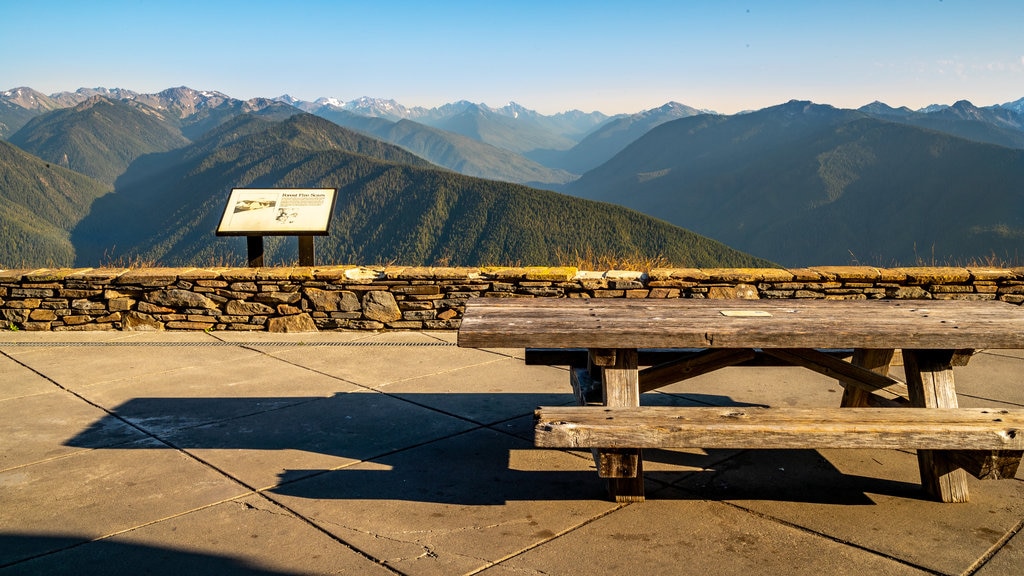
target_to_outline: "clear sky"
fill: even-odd
[[[852,109],[875,100],[914,108],[966,99],[981,107],[1024,98],[1024,0],[862,0],[770,1],[600,0],[493,1],[429,0],[277,0],[65,1],[0,0],[0,90],[26,85],[47,94],[84,87],[125,88],[146,94],[177,86],[219,91],[236,98],[276,97],[286,93],[305,100],[327,97],[349,100],[364,96],[394,99],[406,106],[435,106],[463,99],[498,107],[512,101],[547,114],[573,109],[610,114],[650,109],[671,101],[726,113],[760,108],[798,98]]]

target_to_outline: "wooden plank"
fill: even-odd
[[[617,350],[613,349],[589,349],[589,361],[591,365],[601,367],[614,367],[616,363]]]
[[[602,372],[603,402],[605,406],[639,406],[640,400],[640,395],[638,379],[637,353],[636,349],[623,349],[617,351],[615,364],[611,366],[604,366]]]
[[[585,367],[589,360],[589,350],[581,348],[525,348],[524,360],[526,365],[539,365]],[[638,351],[638,366],[652,366],[675,360],[686,355],[701,351],[696,349],[660,349],[654,350],[647,349]]]
[[[903,356],[910,401],[913,406],[929,408],[954,408],[958,406],[953,377],[952,366],[953,350],[923,350],[903,349]],[[955,463],[947,454],[933,450],[923,449],[918,451],[918,460],[923,486],[928,493],[943,502],[969,502],[969,494],[966,472]],[[991,448],[983,446],[974,446],[974,448]]]
[[[621,455],[611,456],[617,452],[613,450],[601,450],[592,446],[591,451],[599,477],[608,478],[608,492],[614,498],[619,491],[628,491],[628,486],[620,488],[617,481],[610,476],[628,474],[634,476],[641,470],[642,462],[635,450],[631,450],[626,456]],[[576,401],[579,406],[598,405],[602,400],[603,392],[600,382],[594,379],[589,368],[571,368],[570,373],[570,381]],[[624,469],[616,468],[624,465]]]
[[[460,346],[483,347],[617,348],[624,344],[638,348],[860,348],[953,349],[1010,348],[1024,349],[1024,307],[996,301],[923,301],[889,300],[844,301],[810,300],[614,299],[517,299],[475,298],[468,302],[459,333]],[[771,316],[724,316],[723,311],[759,311]]]
[[[584,368],[574,368],[570,370],[570,381],[577,404],[582,406],[590,404],[599,404],[603,396],[600,383],[591,376],[590,371]]]
[[[608,487],[610,496],[617,502],[644,502],[644,484],[642,472],[642,456],[640,450],[635,448],[620,449],[614,446],[612,450],[602,450],[605,446],[593,445],[598,448],[597,466],[600,477],[609,479]],[[638,355],[636,349],[617,349],[614,354],[614,365],[602,367],[601,380],[604,406],[616,408],[622,407],[633,408],[640,406],[640,396],[637,365]]]
[[[977,450],[1024,450],[1024,409],[842,408],[782,408],[724,407],[706,408],[645,406],[632,408],[560,407],[540,407],[535,414],[535,443],[542,447],[583,448],[593,446],[622,448],[793,449],[824,448],[934,449]]]
[[[907,398],[908,394],[906,385],[888,376],[836,358],[812,349],[764,349],[765,353],[836,379],[848,385],[857,387],[869,393],[883,390],[899,397]]]
[[[959,367],[967,366],[970,360],[978,350],[970,349],[961,349],[955,351],[951,361],[952,366]]]
[[[526,365],[538,365],[584,367],[588,362],[588,350],[580,348],[525,348],[524,360]],[[682,359],[705,351],[706,349],[685,348],[687,349],[638,349],[638,366],[652,367]],[[791,364],[768,355],[759,350],[752,350],[753,357],[735,365],[752,367],[783,366]],[[840,359],[849,359],[853,353],[853,349],[828,349],[821,352]]]
[[[641,393],[651,391],[666,385],[702,375],[719,369],[736,365],[754,359],[756,355],[754,351],[749,349],[717,349],[695,353],[688,356],[643,370],[639,374],[639,385]]]
[[[889,370],[894,358],[895,349],[861,349],[855,350],[851,364],[884,377],[888,377]],[[874,392],[843,378],[838,378],[839,382],[844,386],[844,393],[841,403],[841,407],[868,407],[873,405],[871,397]],[[906,394],[899,394],[904,398],[906,398]]]
[[[1010,451],[997,450],[993,451],[950,451],[945,454],[954,464],[975,477],[982,480],[999,479],[1014,479],[1017,472],[1024,452],[1020,451]]]

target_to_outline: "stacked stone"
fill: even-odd
[[[479,269],[471,268],[387,267],[381,269],[351,268],[317,269],[312,282],[307,282],[303,290],[309,303],[313,320],[319,329],[454,329],[458,327],[467,299],[482,295],[490,289],[490,283],[478,281]]]
[[[763,297],[778,298],[873,299],[891,299],[1000,300],[1020,304],[1024,299],[1018,297],[1022,292],[1021,281],[1024,277],[1021,269],[963,268],[955,267],[916,267],[887,269],[857,266],[823,267],[787,270],[795,276],[790,280],[759,282],[758,288]]]
[[[317,268],[188,268],[41,270],[0,271],[0,328],[17,330],[220,330],[284,332],[345,329],[360,330],[454,329],[459,326],[466,301],[472,297],[525,298],[695,298],[936,299],[997,300],[1024,305],[1024,268],[1008,269],[940,267],[882,268],[859,266],[818,267],[795,269],[657,269],[648,273],[624,271],[591,272],[569,267],[453,268],[387,266],[375,268],[338,266]]]
[[[124,313],[128,306],[124,300],[101,302],[105,291],[103,285],[109,278],[101,279],[97,282],[67,278],[69,271],[55,270],[39,270],[35,271],[0,271],[0,327],[11,329],[42,330],[60,329],[71,330],[103,330],[118,329]]]

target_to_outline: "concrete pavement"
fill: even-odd
[[[482,574],[490,576],[556,574],[1020,574],[1024,560],[1024,470],[1011,480],[970,482],[971,502],[945,505],[922,498],[914,453],[882,450],[762,451],[645,451],[648,502],[621,506],[607,500],[589,453],[532,448],[532,411],[536,406],[571,403],[566,369],[523,365],[521,350],[459,349],[453,332],[337,333],[271,335],[259,333],[6,333],[0,334],[0,574]],[[644,403],[672,405],[711,404],[838,405],[841,390],[834,381],[798,368],[731,368],[645,395]],[[1024,352],[985,351],[956,373],[961,406],[1024,406]]]

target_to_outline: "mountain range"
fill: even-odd
[[[914,126],[915,114],[894,122],[861,110],[844,110],[808,102],[794,101],[748,114],[729,116],[695,116],[657,126],[628,147],[620,154],[566,187],[567,194],[625,205],[787,266],[850,261],[876,265],[943,262],[1018,261],[1024,254],[1024,150],[954,135],[978,127],[976,119],[959,120],[952,114],[943,132]]]
[[[685,261],[775,262],[791,266],[854,261],[888,265],[938,259],[945,261],[1018,260],[1024,236],[1020,156],[1024,143],[1024,100],[980,109],[965,101],[915,111],[874,102],[855,111],[798,101],[730,117],[672,102],[656,109],[616,116],[575,111],[546,116],[512,103],[499,109],[463,101],[425,110],[379,99],[301,101],[287,96],[240,101],[219,93],[179,87],[154,94],[99,88],[45,95],[24,87],[0,93],[0,136],[41,160],[51,173],[62,167],[86,176],[93,199],[97,185],[107,191],[70,229],[66,222],[45,233],[58,243],[59,230],[73,246],[78,264],[113,257],[183,263],[196,258],[215,260],[239,257],[231,239],[208,239],[211,214],[233,186],[332,186],[344,191],[340,198],[359,202],[365,217],[389,222],[372,235],[363,228],[375,224],[346,220],[349,236],[325,239],[335,257],[452,262],[550,260],[552,252],[579,249],[666,255]],[[442,234],[438,222],[456,217],[488,224],[472,233]],[[494,233],[507,235],[503,243],[488,235],[494,211],[507,215],[516,225]],[[583,217],[566,220],[544,216],[537,206]],[[699,248],[688,253],[661,234],[681,238]],[[289,258],[288,242],[271,242],[270,250]],[[408,211],[434,214],[425,228]],[[0,253],[0,262],[27,258]],[[439,234],[445,239],[440,245],[426,239]],[[537,188],[567,193],[577,199],[541,191]],[[587,239],[586,227],[602,235]],[[477,209],[464,207],[472,195]],[[531,241],[512,242],[516,233]],[[32,187],[18,179],[22,193]],[[393,167],[379,173],[380,162]]]
[[[41,114],[12,135],[11,141],[42,144],[33,149],[50,163],[4,142],[11,159],[0,162],[0,178],[19,194],[6,203],[13,214],[2,214],[4,230],[31,230],[35,224],[46,242],[27,242],[19,237],[0,244],[0,263],[93,266],[104,263],[150,262],[167,265],[240,264],[245,262],[245,239],[216,237],[213,233],[232,187],[331,187],[339,189],[331,235],[317,240],[319,259],[326,262],[478,265],[547,262],[558,256],[582,252],[618,257],[661,258],[691,265],[766,265],[770,263],[631,210],[509,183],[470,177],[441,168],[401,148],[345,128],[281,102],[265,101],[255,111],[224,115],[220,123],[193,141],[183,135],[198,113],[213,119],[219,110],[200,106],[190,113],[182,106],[146,109],[135,99],[115,100],[94,93],[77,104]],[[46,227],[31,219],[37,210],[30,198],[69,194],[65,189],[53,191],[34,188],[46,170],[81,179],[80,188],[92,192],[65,218],[41,215],[60,224]],[[295,242],[275,236],[266,242],[269,262],[293,263],[297,255]],[[60,163],[82,158],[81,172],[119,174],[102,182],[61,167]],[[151,143],[147,150],[128,159],[118,151],[137,149],[139,140]],[[92,123],[103,138],[84,138],[81,126]],[[64,252],[38,250],[45,243],[60,244]],[[183,140],[162,144],[169,133]],[[93,150],[94,156],[70,151],[77,149]]]

